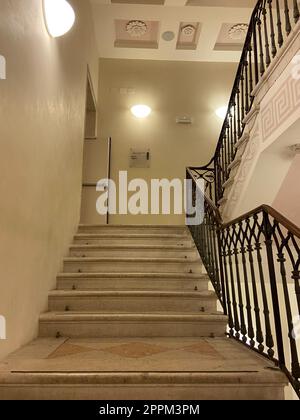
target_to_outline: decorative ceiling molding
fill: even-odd
[[[233,23],[223,23],[220,29],[216,44],[215,43],[214,50],[217,51],[241,51],[243,47],[246,36],[248,29],[248,25],[243,23],[237,23],[231,22]]]
[[[201,29],[201,24],[198,22],[181,22],[180,24],[178,36],[177,44],[176,48],[179,50],[196,50],[198,45]]]
[[[235,25],[249,22],[252,10],[244,7],[244,0],[238,0],[240,7],[234,9],[226,6],[227,0],[223,0],[221,10],[215,7],[216,0],[209,0],[209,6],[201,7],[186,7],[187,0],[167,0],[163,1],[153,0],[113,0],[114,5],[110,0],[91,0],[95,25],[95,30],[100,57],[107,58],[117,58],[184,61],[225,62],[238,62],[243,44],[243,40],[235,40],[229,37],[228,31]],[[132,22],[145,22],[136,24]],[[227,1],[231,4],[231,0]]]
[[[114,48],[135,48],[156,49],[158,48],[159,34],[159,26],[160,26],[158,21],[142,20],[136,19],[132,20],[117,19],[115,22],[115,39]]]
[[[147,24],[143,21],[139,20],[132,20],[128,22],[126,26],[126,31],[131,37],[135,38],[139,38],[146,34],[146,33],[148,30]]]
[[[194,35],[196,31],[196,27],[194,25],[190,24],[189,24],[187,25],[186,25],[182,27],[181,26],[181,31],[183,35],[188,36],[192,36]]]
[[[237,24],[231,27],[228,32],[229,37],[234,40],[244,41],[245,38],[247,34],[249,26],[248,24],[240,23],[242,24]]]

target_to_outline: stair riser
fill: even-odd
[[[89,227],[85,226],[86,227],[79,227],[78,232],[80,234],[118,234],[122,235],[127,234],[139,234],[144,235],[142,234],[172,235],[189,235],[189,230],[185,227],[147,227],[113,226],[106,227],[104,226],[93,226]]]
[[[124,312],[128,312],[132,313],[177,311],[184,312],[216,312],[217,308],[216,299],[208,298],[195,298],[171,297],[167,298],[157,297],[137,297],[133,298],[127,297],[120,297],[116,298],[108,297],[97,298],[91,297],[66,298],[50,297],[49,302],[49,311],[64,311],[67,306],[70,311],[93,312],[93,311]]]
[[[117,238],[110,237],[100,238],[81,238],[75,237],[73,242],[76,246],[76,244],[86,245],[117,246],[121,243],[124,247],[124,245],[154,245],[159,246],[166,245],[181,246],[190,247],[193,245],[191,239],[187,237],[175,238],[161,238],[158,234],[157,237],[147,238],[140,237],[129,238],[125,237]]]
[[[119,321],[77,321],[71,321],[67,322],[63,321],[51,322],[44,321],[40,322],[40,337],[54,337],[59,333],[62,337],[79,338],[88,338],[137,337],[210,337],[213,335],[216,337],[224,337],[224,334],[226,326],[225,322],[194,321],[186,322],[177,321],[172,322],[156,321]]]
[[[131,273],[155,273],[159,272],[168,273],[202,273],[202,268],[200,262],[197,263],[193,262],[187,263],[183,262],[179,263],[169,262],[162,263],[152,262],[118,262],[120,261],[112,262],[94,262],[86,261],[83,260],[79,262],[64,262],[64,273],[89,273],[94,272],[99,273],[108,272],[112,273],[116,272]]]
[[[130,401],[137,400],[184,401],[231,400],[251,401],[264,400],[277,401],[284,400],[284,387],[268,385],[264,386],[259,386],[251,384],[247,385],[243,385],[236,383],[220,385],[210,384],[201,385],[195,384],[181,384],[163,385],[159,383],[150,385],[142,384],[123,385],[115,382],[111,384],[105,385],[50,385],[44,384],[40,385],[13,385],[0,387],[0,400],[93,400],[102,401],[117,400]]]
[[[176,280],[154,279],[156,280],[148,279],[98,279],[58,279],[57,286],[59,290],[72,290],[74,285],[76,290],[120,290],[124,291],[129,290],[134,290],[141,291],[139,290],[167,291],[171,290],[186,291],[194,291],[197,286],[197,291],[203,291],[208,290],[208,281],[190,280]]]
[[[137,248],[133,250],[121,249],[101,249],[91,250],[87,249],[81,250],[70,249],[70,257],[105,257],[112,258],[116,257],[131,258],[135,257],[140,258],[178,258],[185,258],[186,255],[189,258],[197,257],[198,255],[196,249],[192,249],[182,250],[181,249],[175,250],[170,249],[156,250],[151,249],[147,250]]]

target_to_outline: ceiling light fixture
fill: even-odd
[[[59,37],[67,33],[73,26],[76,18],[74,10],[72,6],[65,0],[43,0],[44,17],[46,26],[49,33],[53,38]]]
[[[132,114],[137,118],[143,119],[141,118],[146,118],[150,115],[152,111],[150,107],[146,105],[136,105],[131,108],[131,110]]]
[[[227,106],[223,106],[223,107],[218,108],[215,113],[216,113],[216,114],[220,119],[224,120],[227,114],[227,110],[228,110]]]

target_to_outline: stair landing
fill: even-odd
[[[137,338],[76,339],[58,338],[40,338],[10,356],[0,364],[0,399],[69,399],[128,400],[143,399],[172,400],[176,399],[203,400],[241,399],[254,400],[271,399],[284,400],[284,388],[287,384],[285,376],[265,359],[244,347],[232,339],[224,338],[209,339],[191,338]]]

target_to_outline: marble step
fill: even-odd
[[[53,337],[57,336],[74,338],[97,337],[132,337],[136,336],[147,337],[224,337],[227,323],[227,317],[223,315],[219,314],[185,313],[142,313],[138,314],[132,313],[102,313],[94,312],[88,313],[66,312],[48,312],[40,316],[39,331],[40,337]]]
[[[166,337],[150,338],[135,336],[131,338],[85,338],[81,339],[51,338],[40,338],[20,349],[0,363],[0,400],[48,399],[85,400],[98,400],[98,408],[107,404],[102,400],[193,400],[197,401],[206,400],[284,400],[284,390],[288,383],[285,375],[270,361],[232,339],[226,338],[194,338]],[[199,412],[194,415],[201,415],[201,406]]]
[[[212,401],[216,400],[241,401],[255,401],[259,400],[280,401],[285,399],[284,389],[287,385],[287,381],[282,373],[278,371],[246,372],[137,372],[44,372],[33,372],[29,371],[0,374],[0,400],[97,400],[99,406],[106,407],[101,401],[119,400],[124,401],[144,400],[171,401]],[[86,359],[81,362],[86,363]]]
[[[123,257],[140,257],[144,258],[148,257],[152,258],[159,257],[173,258],[196,257],[198,256],[198,252],[195,246],[191,246],[165,245],[117,245],[118,246],[110,245],[74,245],[70,247],[70,257]]]
[[[209,280],[207,275],[199,274],[165,273],[60,273],[57,278],[57,289],[62,290],[135,290],[162,291],[171,290],[176,291],[195,291],[196,288],[199,291],[207,291]]]
[[[159,272],[202,273],[202,266],[200,258],[66,258],[64,261],[64,272],[69,273],[105,272],[124,272],[155,273]]]
[[[173,292],[133,291],[66,291],[56,290],[49,293],[49,311],[72,311],[89,312],[98,311],[139,313],[144,311],[149,312],[165,312],[169,311],[194,312],[216,312],[217,308],[217,299],[215,293],[210,291],[202,292]]]
[[[182,235],[189,235],[189,231],[187,227],[178,225],[171,226],[163,225],[79,225],[78,232],[80,234],[129,234],[162,234],[167,235],[171,234]]]
[[[75,234],[73,244],[75,245],[79,244],[92,245],[98,244],[104,246],[109,245],[113,245],[117,246],[121,244],[122,245],[165,245],[192,246],[193,242],[190,235],[180,234],[164,234],[160,233],[152,234],[143,233],[139,234],[132,234],[128,233],[122,234],[96,233],[98,234],[79,233],[81,234]]]

